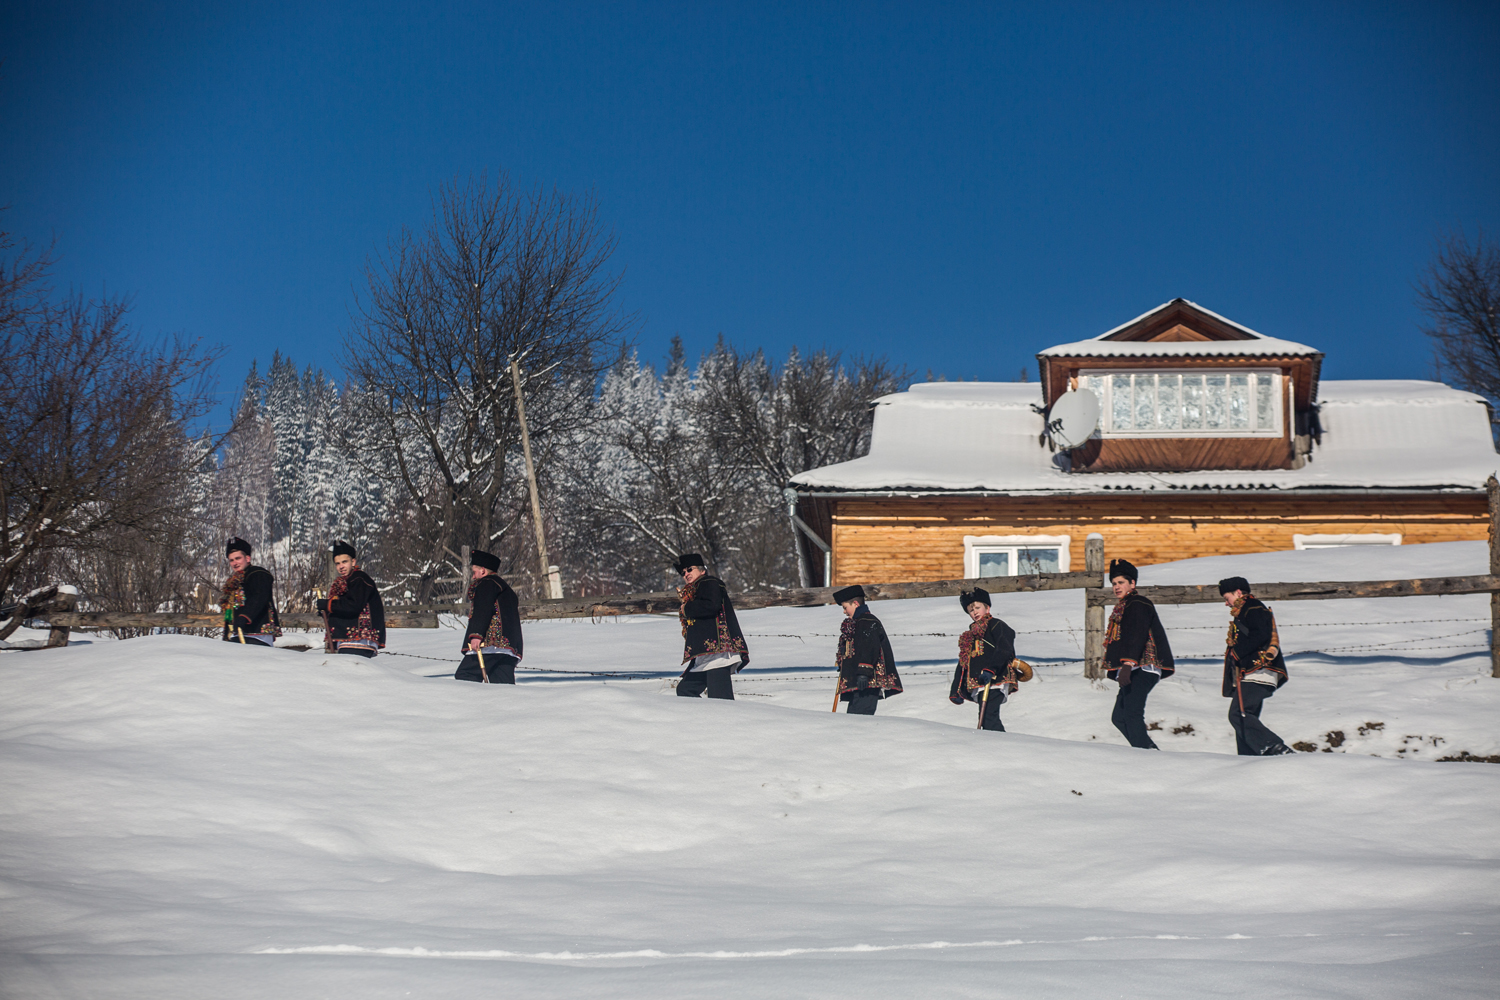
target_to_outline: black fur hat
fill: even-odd
[[[236,535],[226,542],[226,557],[231,554],[237,551],[243,552],[248,558],[252,553],[252,549],[251,544]]]
[[[1245,578],[1237,576],[1219,580],[1219,591],[1221,595],[1227,594],[1237,590],[1247,594],[1251,593],[1251,586]]]
[[[833,603],[840,604],[853,600],[866,600],[866,594],[861,585],[853,585],[833,592]]]
[[[960,600],[963,609],[967,612],[972,604],[976,602],[992,607],[993,603],[989,592],[982,588],[975,588],[974,590],[961,593]]]
[[[1117,559],[1111,561],[1108,572],[1108,578],[1111,582],[1117,577],[1124,577],[1133,582],[1138,581],[1139,572],[1137,568],[1127,560]]]
[[[346,555],[353,559],[357,559],[357,554],[353,546],[349,543],[342,540],[334,541],[331,552],[334,557],[341,555]]]
[[[683,572],[687,568],[695,566],[706,569],[706,564],[701,554],[695,553],[687,553],[680,555],[673,568],[679,573]]]
[[[497,573],[500,567],[500,562],[497,556],[477,549],[471,552],[470,565],[476,565]]]

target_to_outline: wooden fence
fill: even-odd
[[[1486,484],[1490,517],[1489,540],[1489,574],[1483,575],[1380,581],[1352,581],[1309,583],[1260,583],[1253,586],[1256,597],[1269,601],[1358,599],[1490,593],[1491,677],[1500,678],[1500,480],[1491,475]],[[1101,587],[1085,589],[1085,676],[1103,677],[1104,607],[1115,602],[1111,589]],[[1223,602],[1216,585],[1139,587],[1137,591],[1157,604],[1174,605]],[[1089,569],[1103,565],[1102,536],[1091,536],[1086,547]],[[1089,547],[1098,544],[1098,555],[1090,555]]]
[[[1104,583],[1105,561],[1102,535],[1091,535],[1085,545],[1085,572],[863,585],[869,601],[954,596],[978,586],[996,594],[1082,589],[1084,593],[1085,675],[1102,678],[1105,608],[1116,602],[1110,589],[1098,585]],[[1491,597],[1491,642],[1492,676],[1500,678],[1500,483],[1492,476],[1487,484],[1490,510],[1490,573],[1483,575],[1398,580],[1301,583],[1261,583],[1254,586],[1256,596],[1268,601],[1358,599],[1490,593]],[[211,613],[76,612],[72,609],[73,595],[58,595],[48,603],[27,607],[27,616],[44,620],[51,628],[48,646],[66,645],[69,628],[222,627],[222,615]],[[675,615],[681,605],[675,590],[637,594],[541,602],[521,606],[522,619],[533,620],[646,614]],[[832,604],[833,587],[738,594],[733,599],[737,610],[777,607],[808,607]],[[1157,604],[1174,605],[1222,602],[1216,585],[1139,587],[1137,591]],[[438,628],[438,614],[466,614],[463,606],[391,606],[385,619],[390,628]],[[316,628],[324,625],[321,614],[282,614],[281,624],[295,628]]]

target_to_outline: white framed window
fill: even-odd
[[[1070,572],[1070,537],[1065,535],[1014,535],[1010,536],[964,536],[964,561],[966,578],[1025,575],[1040,573]]]
[[[1093,391],[1101,403],[1100,429],[1104,436],[1121,437],[1278,437],[1284,435],[1282,377],[1277,371],[1202,369],[1187,371],[1081,371],[1078,384]]]
[[[1374,545],[1397,546],[1402,544],[1402,533],[1352,533],[1350,534],[1293,534],[1294,550],[1318,549],[1362,545]]]

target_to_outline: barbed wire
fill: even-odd
[[[1278,628],[1316,627],[1329,628],[1472,622],[1488,622],[1488,618],[1470,617],[1464,618],[1404,620],[1365,622],[1312,622],[1278,623]],[[840,638],[842,633],[809,633],[793,634],[771,633],[745,633],[746,637],[765,638]],[[1057,629],[1015,629],[1017,635],[1060,634],[1081,635],[1084,630],[1080,628],[1061,628]],[[923,637],[958,638],[959,632],[898,633],[886,632],[886,636],[894,638]],[[1199,630],[1222,631],[1226,626],[1221,624],[1198,626],[1173,626],[1168,630],[1173,632]]]

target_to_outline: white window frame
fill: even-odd
[[[1201,437],[1224,438],[1278,438],[1286,435],[1285,410],[1285,384],[1291,382],[1277,369],[1253,368],[1150,368],[1146,369],[1085,369],[1078,372],[1078,387],[1094,389],[1085,382],[1090,377],[1100,377],[1103,383],[1099,399],[1101,411],[1099,434],[1105,438],[1194,438]],[[1112,402],[1113,375],[1148,376],[1223,376],[1246,375],[1270,379],[1271,418],[1268,427],[1234,428],[1177,428],[1142,430],[1132,428],[1116,429],[1112,426],[1113,408]],[[1253,423],[1257,418],[1256,385],[1250,385],[1250,416]]]
[[[1070,572],[1070,550],[1071,538],[1067,535],[1041,535],[973,536],[964,536],[964,558],[965,578],[972,579],[978,577],[979,553],[1006,549],[1011,550],[1010,566],[1012,571],[1009,575],[1018,575],[1019,561],[1015,550],[1021,548],[1056,547],[1059,551],[1059,572]]]
[[[1303,550],[1368,545],[1383,545],[1398,546],[1402,544],[1403,535],[1399,533],[1382,533],[1363,532],[1343,534],[1293,534],[1294,550]]]

